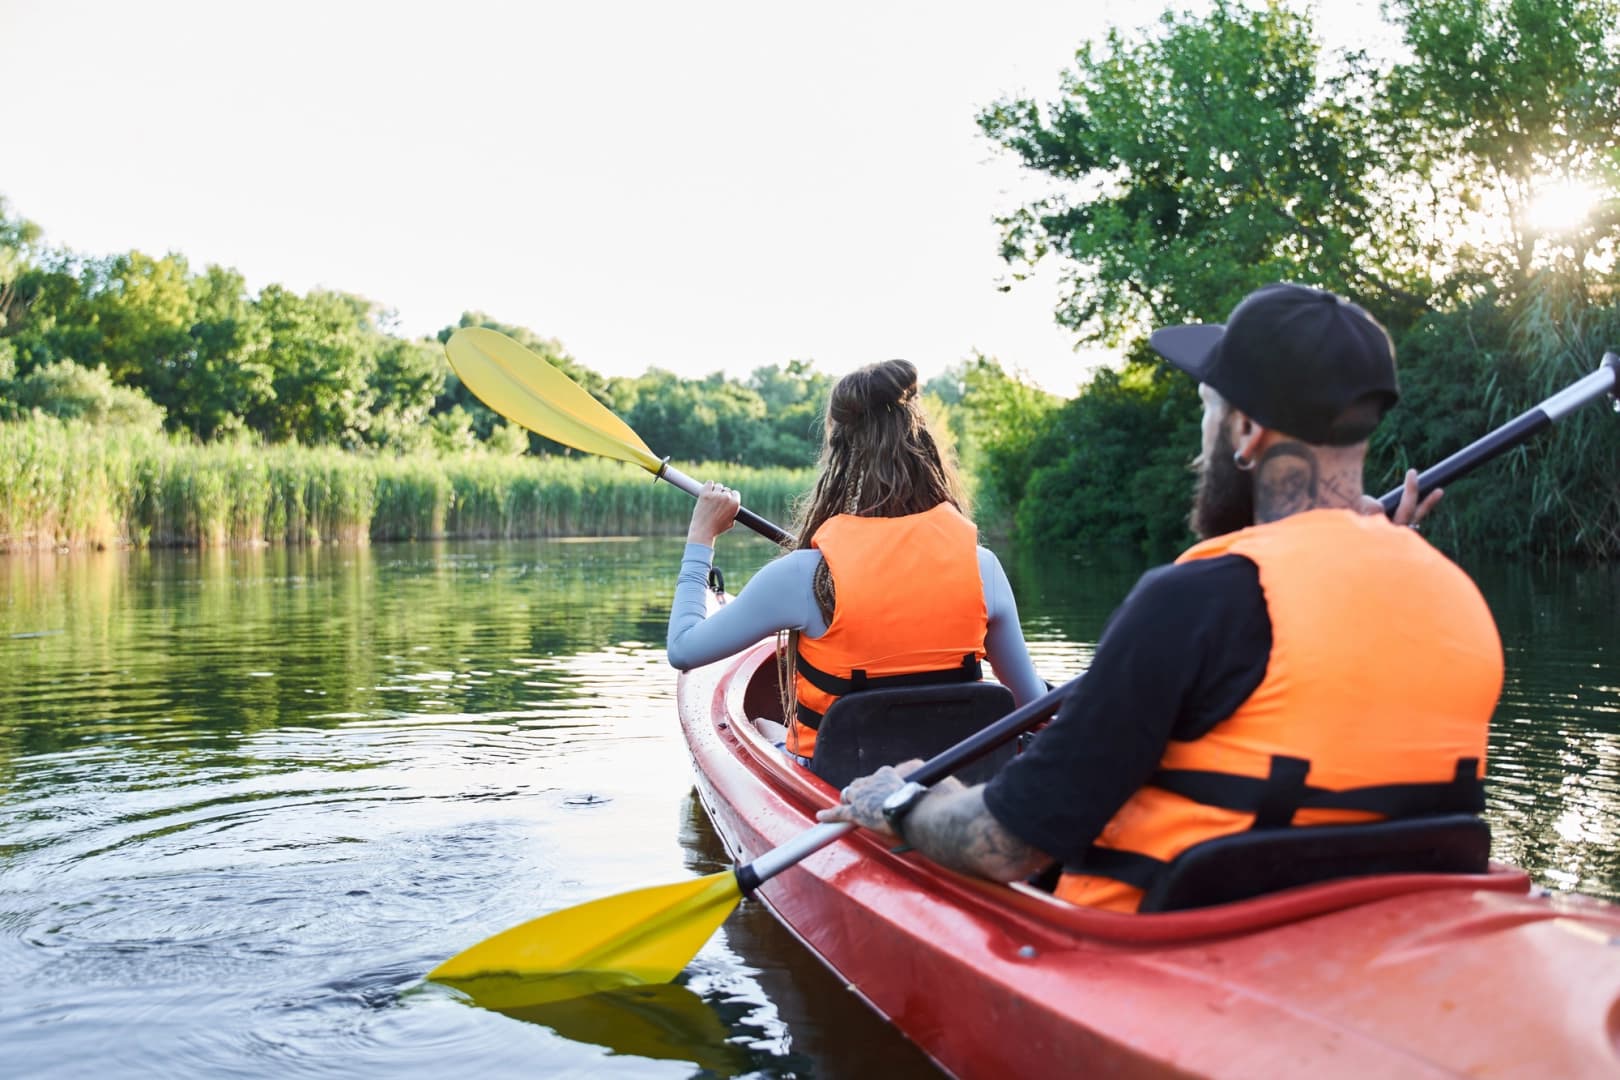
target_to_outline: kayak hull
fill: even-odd
[[[912,853],[895,854],[874,834],[856,831],[763,884],[754,896],[850,987],[950,1073],[963,1077],[1034,1075],[1058,1070],[1099,1075],[1249,1077],[1264,1075],[1567,1077],[1620,1075],[1620,908],[1585,897],[1544,895],[1521,872],[1504,866],[1482,875],[1385,875],[1312,886],[1216,908],[1157,915],[1126,915],[1075,908],[1027,886],[1002,886],[954,874]],[[797,836],[838,796],[827,784],[785,759],[751,723],[776,693],[772,645],[767,642],[733,658],[681,675],[677,700],[703,803],[728,851],[740,865]]]

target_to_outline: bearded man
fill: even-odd
[[[1203,841],[1252,829],[1357,822],[1481,808],[1486,734],[1504,677],[1501,644],[1487,605],[1468,576],[1419,537],[1415,526],[1439,492],[1418,506],[1415,472],[1393,523],[1361,489],[1366,440],[1398,395],[1392,343],[1382,326],[1361,308],[1326,291],[1280,282],[1250,293],[1221,325],[1174,326],[1154,333],[1150,345],[1199,381],[1204,410],[1193,527],[1202,540],[1176,561],[1146,573],[1107,624],[1091,667],[1035,742],[986,784],[969,788],[953,780],[924,790],[890,767],[854,782],[820,819],[851,821],[897,838],[946,867],[1000,881],[1019,880],[1058,862],[1057,895],[1076,904],[1131,913],[1176,855]]]

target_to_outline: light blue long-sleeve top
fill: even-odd
[[[814,597],[812,579],[822,556],[818,549],[802,549],[786,554],[763,567],[731,601],[707,618],[706,590],[714,550],[709,546],[690,542],[685,546],[669,623],[666,647],[670,664],[683,671],[727,657],[780,630],[798,630],[814,640],[826,634],[827,624]],[[997,557],[981,545],[976,550],[988,619],[985,643],[986,656],[997,679],[1013,693],[1016,703],[1021,706],[1047,690],[1029,658],[1011,588]]]

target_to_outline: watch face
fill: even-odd
[[[908,782],[887,796],[882,804],[882,808],[885,813],[892,813],[903,809],[926,793],[927,789],[921,785],[914,782]]]

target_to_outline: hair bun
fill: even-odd
[[[893,359],[874,365],[878,377],[874,379],[875,402],[885,405],[907,405],[917,396],[918,388],[917,382],[918,374],[914,365],[903,359]]]
[[[908,360],[894,359],[871,364],[843,377],[835,385],[829,404],[829,417],[836,425],[859,425],[869,415],[911,405],[918,395],[917,370]]]

